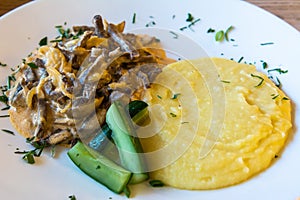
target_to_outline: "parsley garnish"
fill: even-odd
[[[175,39],[178,39],[178,34],[172,31],[169,32],[173,35],[174,40]]]
[[[262,46],[269,45],[273,45],[275,43],[271,42],[268,42],[264,43],[259,44]]]
[[[224,32],[225,31],[221,30],[217,32],[215,36],[215,40],[219,42],[222,42],[224,39]]]
[[[221,82],[226,83],[230,83],[230,81],[222,80],[221,81]]]
[[[264,81],[265,80],[261,77],[257,75],[251,74],[251,77],[254,77],[260,79],[260,82],[254,87],[258,87],[261,86]]]
[[[186,22],[192,22],[194,19],[193,15],[190,13],[188,13],[188,18],[187,16]]]
[[[288,72],[288,70],[283,70],[280,68],[274,68],[276,69],[271,69],[267,71],[268,73],[274,71],[278,72],[279,74],[283,74]]]
[[[19,154],[24,154],[22,158],[24,160],[29,164],[34,164],[35,162],[34,156],[35,157],[39,157],[42,153],[43,149],[46,147],[46,143],[44,142],[38,141],[34,141],[35,137],[31,137],[33,138],[28,138],[27,137],[26,142],[29,143],[35,147],[33,150],[25,151],[17,151],[14,153]]]
[[[0,102],[2,102],[6,104],[7,104],[8,100],[8,97],[4,94],[0,96]]]
[[[0,118],[5,118],[11,116],[9,115],[0,115]]]
[[[209,28],[207,31],[207,33],[214,33],[215,31],[215,29]]]
[[[47,36],[43,38],[42,38],[39,43],[39,46],[43,46],[47,45],[48,40]]]
[[[158,180],[152,180],[148,182],[150,183],[149,184],[153,187],[163,187],[164,185],[164,183],[162,181]]]
[[[28,65],[28,66],[35,69],[39,67],[34,63],[32,62],[26,64]]]
[[[75,195],[72,195],[68,196],[70,200],[76,200],[76,199]]]
[[[241,57],[240,58],[238,61],[239,64],[244,58],[243,56]]]
[[[232,26],[228,27],[224,34],[226,41],[229,41],[228,34],[228,33],[235,27]]]
[[[200,21],[200,18],[196,19],[194,17],[191,13],[188,13],[187,16],[186,22],[188,22],[190,23],[186,26],[180,28],[179,30],[183,31],[184,30],[188,28],[189,28],[193,31],[194,30],[190,28],[196,24],[196,23]]]
[[[160,99],[161,99],[163,98],[159,95],[156,96]]]
[[[0,66],[5,67],[7,66],[7,64],[0,62]]]
[[[136,20],[136,13],[133,14],[132,23],[135,24]]]
[[[6,129],[0,129],[4,132],[12,135],[15,135],[14,132]]]
[[[173,99],[177,99],[177,98],[180,94],[181,93],[177,93],[175,94],[170,98]]]
[[[169,114],[173,117],[177,117],[177,115],[173,113],[171,113]]]

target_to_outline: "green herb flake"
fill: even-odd
[[[0,66],[2,67],[6,67],[7,65],[7,64],[0,62]]]
[[[258,87],[262,85],[264,81],[265,80],[261,77],[257,75],[251,74],[251,78],[252,77],[260,79],[260,82],[254,87]]]
[[[186,124],[190,122],[183,121],[185,122],[181,122],[181,124]]]
[[[178,99],[177,98],[180,94],[181,93],[177,93],[175,94],[170,98],[174,100],[174,99]]]
[[[0,115],[0,118],[5,118],[10,117],[10,115]]]
[[[12,135],[15,135],[14,132],[6,129],[0,129],[4,132]]]
[[[226,83],[230,83],[230,81],[222,80],[221,81],[221,82]]]
[[[34,63],[32,62],[26,64],[28,65],[28,66],[35,69],[39,67]]]
[[[225,31],[221,30],[217,32],[215,36],[215,40],[218,42],[222,42],[224,39],[224,32]]]
[[[136,22],[136,13],[134,13],[132,19],[132,24],[135,24]]]
[[[269,45],[273,45],[275,43],[271,42],[268,42],[264,43],[259,44],[262,46]]]
[[[267,71],[268,73],[274,71],[278,72],[279,74],[283,74],[288,73],[288,70],[283,70],[280,68],[274,68],[276,69],[271,69]]]
[[[287,97],[283,97],[282,100],[291,100]]]
[[[4,102],[3,103],[7,104],[8,100],[8,97],[7,96],[3,94],[3,95],[0,96],[0,102]]]
[[[48,41],[47,35],[46,37],[42,38],[39,42],[39,46],[43,46],[47,45]]]
[[[215,29],[209,28],[207,31],[207,33],[214,33],[215,31]]]
[[[275,95],[271,98],[274,99],[274,100],[279,97],[279,93],[278,95]]]
[[[158,180],[152,180],[148,182],[150,183],[149,184],[153,187],[163,187],[164,185],[164,183],[162,181]]]
[[[263,69],[267,69],[268,68],[268,64],[267,63],[263,61],[262,64]]]
[[[178,34],[172,31],[169,32],[173,35],[174,40],[175,39],[178,39]]]
[[[161,99],[163,98],[159,95],[156,96],[160,99]]]
[[[76,200],[76,199],[75,195],[71,195],[67,197],[71,200]]]
[[[241,57],[240,58],[240,59],[236,62],[241,63],[241,61],[245,58],[243,56]]]
[[[10,108],[10,106],[7,106],[3,108],[2,107],[1,111],[9,110]]]
[[[177,115],[173,113],[171,113],[169,114],[173,117],[177,117]]]
[[[193,15],[190,13],[188,13],[188,18],[187,16],[186,22],[192,22],[194,19]]]
[[[229,41],[228,34],[230,31],[234,29],[234,28],[235,27],[232,26],[228,27],[224,34],[226,41]]]
[[[126,186],[123,191],[127,198],[129,198],[131,194],[131,192],[128,186]]]

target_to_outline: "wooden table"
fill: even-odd
[[[298,30],[300,31],[300,0],[245,0],[252,3],[276,15],[284,20],[293,26]],[[13,9],[27,2],[32,1],[30,0],[1,0],[0,3],[0,16]]]

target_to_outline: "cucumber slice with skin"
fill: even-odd
[[[132,175],[131,172],[119,166],[112,161],[107,158],[103,156],[99,153],[84,145],[82,142],[78,141],[75,146],[72,147],[67,153],[71,160],[86,174],[98,182],[104,185],[115,193],[119,193],[123,192],[127,185]]]
[[[126,111],[125,107],[121,101],[115,101],[108,110],[106,117],[106,121],[108,125],[112,131],[112,137],[118,149],[121,162],[122,166],[132,172],[133,172],[132,180],[129,182],[133,184],[141,182],[149,178],[146,167],[142,152],[143,154],[142,147],[139,140],[136,135],[136,132],[129,115]]]

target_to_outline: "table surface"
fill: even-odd
[[[300,31],[300,0],[245,0],[260,7],[274,14],[287,22],[298,30]],[[0,3],[0,16],[19,6],[23,4],[32,1],[30,0],[1,0]]]

